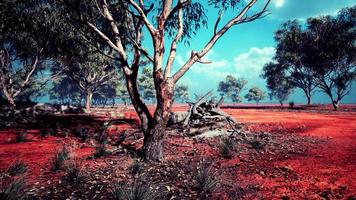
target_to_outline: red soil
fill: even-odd
[[[295,130],[292,132],[302,135],[309,135],[328,139],[328,141],[317,149],[313,149],[306,155],[293,157],[285,160],[272,163],[266,163],[270,168],[282,166],[287,166],[294,170],[299,176],[297,179],[290,180],[283,182],[285,180],[273,179],[257,175],[253,177],[245,177],[237,174],[237,178],[251,182],[257,182],[263,185],[263,189],[264,197],[273,197],[275,192],[288,196],[292,193],[298,193],[307,195],[307,191],[316,188],[320,188],[323,190],[342,190],[345,186],[352,194],[356,195],[356,117],[355,112],[343,112],[331,113],[309,112],[300,111],[294,112],[266,109],[225,109],[225,111],[237,118],[240,121],[246,123],[246,128],[252,131],[275,131],[275,129],[280,129]],[[38,131],[29,131],[29,136],[30,142],[20,143],[15,143],[15,130],[10,130],[6,131],[0,131],[0,171],[5,169],[16,160],[21,160],[29,165],[29,178],[30,182],[37,182],[47,173],[50,166],[50,162],[61,143],[74,144],[79,140],[73,137],[64,138],[52,137],[48,137],[44,138],[40,137]],[[94,148],[89,148],[85,147],[75,149],[74,153],[79,160],[93,154]],[[110,130],[110,134],[115,134],[127,128],[127,124]],[[135,112],[128,112],[124,115],[129,118],[136,118]],[[175,111],[185,111],[188,107],[183,106],[174,108]],[[320,196],[305,196],[309,199],[320,199]],[[221,163],[224,165],[229,165],[232,163]],[[175,143],[178,141],[171,141],[170,142]]]
[[[281,186],[279,193],[296,193],[296,191],[303,193],[312,188],[324,188],[324,190],[337,190],[346,186],[351,192],[351,194],[356,194],[356,122],[356,113],[347,113],[325,114],[306,112],[282,112],[266,110],[239,110],[227,109],[226,111],[242,122],[249,123],[257,123],[260,131],[270,131],[271,126],[268,124],[278,124],[279,126],[291,128],[300,127],[305,127],[307,130],[299,134],[321,137],[330,139],[327,143],[319,148],[311,150],[307,156],[303,156],[297,157],[280,162],[273,163],[274,166],[289,166],[294,169],[301,178],[297,180],[286,183],[279,183],[272,180],[264,180],[267,192],[269,186],[273,186],[277,184]],[[318,197],[310,197],[309,195],[308,199],[314,198],[318,199]],[[251,125],[252,129],[256,129],[256,126]],[[287,185],[290,187],[282,187]]]

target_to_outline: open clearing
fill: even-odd
[[[217,138],[198,141],[169,132],[165,140],[166,156],[167,161],[156,164],[142,164],[152,167],[147,179],[153,182],[158,180],[168,186],[170,191],[170,198],[177,199],[198,199],[194,184],[194,169],[204,162],[209,163],[212,172],[219,182],[219,186],[209,198],[214,199],[232,199],[236,198],[251,199],[270,198],[297,199],[354,199],[356,194],[356,112],[348,112],[291,111],[287,109],[226,109],[225,111],[233,116],[239,121],[244,123],[243,128],[254,133],[270,133],[269,142],[264,149],[257,150],[243,144],[239,146],[237,155],[230,159],[222,158],[217,147],[218,142]],[[135,159],[125,150],[119,149],[112,155],[102,158],[87,159],[95,153],[95,146],[92,141],[83,142],[73,136],[55,136],[41,137],[38,129],[34,128],[28,131],[29,142],[15,143],[17,129],[0,131],[0,170],[6,170],[15,160],[23,160],[29,167],[26,177],[28,185],[27,193],[32,199],[43,198],[61,199],[65,196],[79,198],[110,198],[110,180],[131,181],[138,177],[130,176],[129,169]],[[76,160],[80,160],[86,172],[86,181],[78,188],[65,186],[63,179],[64,171],[54,172],[50,171],[51,160],[58,148],[63,145],[69,145]],[[125,124],[109,128],[111,141],[117,140],[118,136],[125,130],[134,133],[135,129]],[[140,140],[133,139],[126,144],[136,147],[140,147]],[[81,127],[89,125],[79,121],[84,118],[79,116],[76,119]],[[127,118],[136,118],[131,111],[124,114]],[[90,125],[95,125],[101,118],[90,121]],[[173,110],[186,110],[186,107],[177,107]],[[110,145],[113,149],[116,145]]]

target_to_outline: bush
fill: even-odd
[[[22,174],[26,172],[27,170],[27,165],[21,161],[17,161],[19,160],[16,161],[9,167],[7,171],[9,174],[9,175],[13,176]]]
[[[290,101],[289,104],[290,109],[291,108],[294,108],[295,104],[294,101]]]
[[[83,178],[83,174],[81,164],[75,161],[74,161],[70,163],[69,164],[65,169],[65,173],[64,180],[69,183],[73,183],[76,184],[82,182]]]
[[[27,131],[20,131],[16,132],[16,141],[19,142],[24,142],[28,141],[27,136]]]
[[[134,174],[138,174],[140,172],[141,168],[141,163],[139,161],[135,161],[129,168],[129,173]]]
[[[121,183],[117,183],[113,185],[112,189],[112,193],[114,197],[114,199],[119,200],[152,200],[165,199],[166,193],[163,189],[163,187],[157,186],[158,185],[147,183],[149,184],[139,184],[136,182],[130,186]]]
[[[78,128],[80,129],[76,129],[74,133],[76,137],[80,137],[78,138],[82,139],[82,141],[86,141],[89,137],[89,128]]]
[[[263,149],[266,145],[267,141],[260,136],[262,135],[255,135],[253,139],[250,142],[249,140],[249,144],[250,144],[252,148],[257,149]]]
[[[99,142],[99,146],[96,147],[95,155],[93,156],[97,157],[101,157],[105,156],[109,154],[109,151],[108,153],[106,146],[107,148],[108,139],[107,134],[104,133],[104,135],[103,133],[99,139],[98,138]]]
[[[215,178],[211,176],[209,167],[203,166],[198,172],[195,178],[195,179],[197,183],[197,188],[200,194],[201,195],[203,196],[211,194],[215,189],[218,183]]]
[[[12,181],[10,183],[4,180],[1,180],[0,197],[1,200],[21,200],[25,198],[24,195],[25,182],[23,178],[19,178]]]
[[[65,160],[67,160],[69,157],[69,150],[65,147],[61,147],[63,148],[59,149],[52,161],[52,169],[50,170],[55,171],[56,171],[62,168],[63,165]]]
[[[235,152],[235,141],[230,137],[222,137],[220,141],[219,148],[221,155],[225,158],[232,158],[234,156]]]

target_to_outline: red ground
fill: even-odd
[[[246,177],[242,175],[238,175],[240,182],[244,180],[249,181],[256,180],[264,186],[263,191],[266,197],[273,197],[275,192],[288,196],[293,193],[307,194],[308,190],[320,188],[324,191],[331,191],[342,190],[346,187],[350,193],[356,195],[356,117],[355,112],[332,112],[328,113],[295,111],[285,111],[269,109],[225,109],[225,111],[237,118],[240,121],[246,123],[246,128],[252,131],[274,131],[278,129],[296,130],[297,134],[314,136],[328,139],[326,143],[316,149],[309,151],[307,155],[291,157],[285,160],[272,163],[268,163],[269,167],[287,166],[292,169],[299,175],[297,179],[292,179],[287,182],[283,180],[267,178],[262,176]],[[75,147],[80,144],[80,148],[75,148],[74,154],[79,158],[85,158],[93,153],[94,148],[89,148],[79,142],[73,137],[64,138],[51,137],[41,138],[35,130],[29,132],[31,142],[19,143],[15,143],[15,130],[0,131],[0,170],[4,170],[12,163],[16,160],[21,160],[28,164],[30,169],[29,174],[31,184],[41,180],[41,177],[49,173],[50,163],[55,151],[60,147],[60,143],[65,142]],[[306,196],[307,199],[320,199],[320,196]],[[135,115],[127,112],[126,117],[135,118]],[[179,107],[174,110],[186,110],[186,107]],[[268,188],[277,188],[272,191]]]

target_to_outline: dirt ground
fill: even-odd
[[[225,111],[243,123],[243,128],[259,137],[268,137],[268,142],[263,149],[254,149],[249,145],[242,142],[237,146],[238,150],[235,156],[230,159],[221,158],[218,148],[218,138],[199,141],[179,135],[172,130],[168,131],[165,141],[165,147],[166,161],[155,164],[142,164],[143,172],[147,176],[144,182],[157,182],[164,183],[169,193],[167,199],[313,199],[356,199],[356,112],[332,112],[279,109],[256,109],[246,108],[240,109],[226,108]],[[29,141],[21,143],[15,142],[16,134],[20,129],[8,129],[0,131],[0,170],[4,171],[17,160],[23,161],[29,168],[26,174],[27,187],[26,192],[30,199],[111,199],[110,186],[111,181],[124,181],[129,183],[135,181],[138,177],[130,173],[130,167],[138,160],[128,150],[120,148],[116,149],[115,144],[121,134],[126,131],[134,136],[128,144],[138,147],[142,144],[142,140],[136,138],[137,130],[126,123],[109,128],[111,145],[108,146],[115,149],[114,154],[101,158],[92,158],[97,144],[92,140],[83,141],[71,134],[44,137],[40,136],[40,129],[27,129]],[[64,145],[69,146],[75,160],[79,160],[85,171],[85,182],[79,187],[69,187],[62,178],[66,173],[62,170],[55,172],[50,171],[51,161],[59,148]],[[213,174],[219,182],[218,187],[212,194],[203,198],[197,194],[194,181],[195,171],[203,163],[208,163]],[[132,111],[125,113],[125,118],[137,118]],[[174,111],[184,111],[187,107],[175,107]],[[84,122],[78,126],[92,126]],[[106,120],[101,118],[96,121]]]

